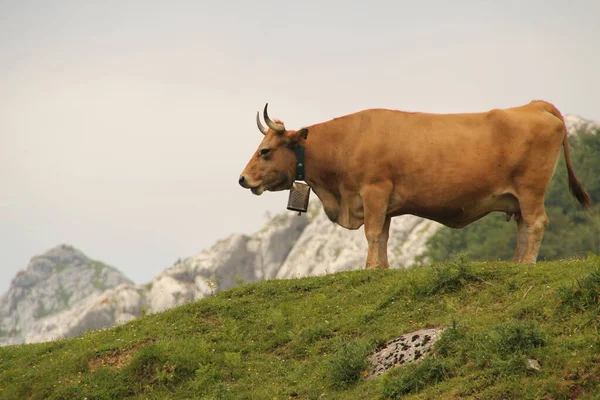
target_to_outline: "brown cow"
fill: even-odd
[[[384,109],[368,109],[297,130],[287,130],[281,121],[269,119],[266,104],[263,115],[269,129],[262,126],[257,112],[257,124],[264,138],[239,178],[240,185],[258,196],[264,192],[290,189],[295,179],[295,146],[305,146],[305,181],[319,198],[329,219],[347,229],[357,229],[364,224],[368,248],[366,268],[388,268],[387,245],[391,217],[410,214],[436,221],[451,228],[462,228],[494,211],[506,213],[508,221],[513,215],[517,225],[518,243],[513,257],[516,262],[535,263],[544,231],[549,222],[544,206],[545,194],[559,159],[561,144],[564,149],[570,191],[585,209],[591,206],[590,196],[576,177],[571,166],[566,127],[561,113],[550,103],[537,100],[522,106],[477,113],[447,114],[416,113]]]

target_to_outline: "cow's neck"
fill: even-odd
[[[338,177],[340,171],[336,169],[338,164],[335,154],[331,152],[329,147],[323,144],[319,135],[313,135],[313,137],[305,141],[304,158],[305,156],[305,176],[304,180],[319,198],[323,205],[324,210],[331,221],[337,221],[340,208],[339,200],[340,196],[339,192],[336,190],[339,186]]]
[[[296,155],[295,178],[295,180],[305,180],[305,146],[297,146],[293,149]]]
[[[303,147],[302,153],[304,160],[304,169],[305,177],[301,178],[313,189],[316,193],[323,184],[322,179],[323,174],[326,170],[324,154],[322,154],[322,147],[318,142],[318,138],[313,138],[310,142],[306,140]],[[298,155],[299,151],[296,149],[296,155],[297,165],[300,161]],[[298,169],[296,166],[296,173],[298,176]]]

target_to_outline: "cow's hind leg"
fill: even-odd
[[[538,161],[535,169],[518,178],[516,182],[516,190],[520,211],[520,216],[519,220],[522,220],[522,226],[518,225],[519,233],[519,243],[525,247],[520,263],[536,263],[544,232],[549,223],[549,220],[545,211],[544,202],[544,198],[558,160],[558,147],[555,152],[553,148],[548,150],[543,154],[535,154],[530,156],[532,164]],[[545,153],[555,154],[554,159]]]
[[[387,242],[389,234],[389,220],[386,214],[388,205],[389,191],[379,187],[372,186],[361,190],[361,194],[364,210],[364,226],[365,234],[368,244],[368,252],[366,262],[366,269],[387,268]],[[386,232],[384,234],[384,227]]]
[[[514,216],[517,227],[517,244],[515,252],[513,258],[513,262],[517,263],[521,262],[524,256],[526,250],[527,242],[527,232],[525,223],[519,212]]]
[[[391,221],[391,217],[386,217],[382,231],[382,234],[379,243],[379,250],[380,268],[387,269],[389,268],[389,265],[387,251],[387,247],[389,236],[390,225]]]
[[[523,222],[526,240],[524,253],[520,262],[525,263],[534,263],[536,262],[544,232],[549,223],[549,220],[546,214],[542,196],[519,198],[521,209],[521,218]],[[523,234],[520,231],[519,238],[519,242],[521,243]]]

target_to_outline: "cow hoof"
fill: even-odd
[[[376,265],[366,264],[366,265],[365,269],[370,270],[382,270],[389,269],[389,266],[385,265],[378,264]]]

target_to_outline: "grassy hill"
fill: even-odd
[[[0,348],[0,399],[190,399],[369,399],[392,398],[423,399],[600,399],[600,362],[600,257],[592,256],[584,260],[556,261],[520,266],[505,262],[468,262],[459,258],[446,263],[405,270],[343,272],[320,277],[268,281],[242,286],[159,314],[149,315],[112,329],[87,333],[81,337],[48,343]],[[418,329],[439,326],[448,327],[432,353],[422,362],[393,369],[377,379],[366,379],[366,355],[390,339]],[[540,370],[527,369],[526,359],[535,358],[541,365]]]

